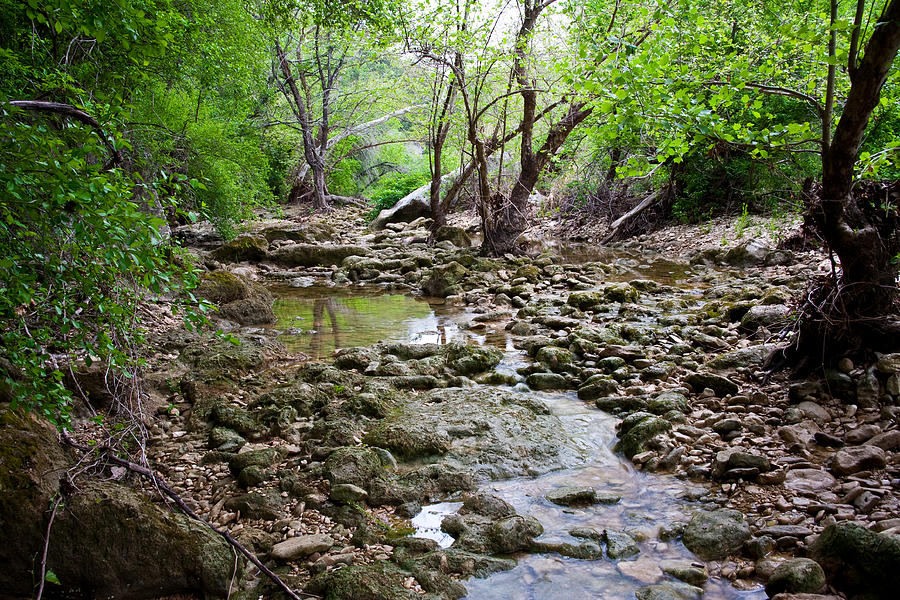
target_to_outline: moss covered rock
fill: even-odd
[[[260,261],[266,258],[269,243],[267,239],[261,235],[249,234],[245,234],[239,236],[216,249],[212,254],[215,259],[222,262]]]

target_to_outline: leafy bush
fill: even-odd
[[[167,221],[151,214],[140,199],[156,197],[159,189],[120,169],[103,169],[107,151],[94,132],[86,127],[56,123],[6,108],[0,110],[0,188],[6,191],[0,199],[0,364],[0,394],[9,395],[14,405],[34,410],[60,426],[67,421],[71,395],[63,383],[65,370],[76,359],[104,361],[114,375],[129,376],[140,363],[136,349],[143,343],[143,332],[138,307],[145,294],[177,294],[196,285],[196,272],[183,266],[185,259],[161,235]],[[180,188],[183,183],[168,181],[169,188]]]
[[[409,173],[390,173],[380,179],[371,195],[372,210],[370,214],[370,220],[375,218],[381,210],[393,207],[399,200],[428,182],[430,178],[427,173],[419,172],[411,172]]]

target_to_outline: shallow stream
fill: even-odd
[[[584,460],[576,467],[556,470],[541,476],[490,482],[481,488],[510,502],[519,513],[534,516],[544,527],[543,541],[579,543],[567,533],[577,527],[626,531],[640,543],[640,555],[627,559],[576,560],[553,554],[529,554],[517,556],[518,567],[486,578],[464,581],[471,600],[572,600],[584,598],[633,599],[636,588],[672,579],[660,571],[659,562],[666,559],[696,559],[679,541],[659,541],[658,529],[678,521],[686,522],[708,489],[669,476],[640,472],[614,451],[616,418],[578,400],[574,392],[532,392],[522,382],[513,389],[540,397],[560,420],[564,428],[563,443],[570,445]],[[458,339],[497,346],[505,350],[505,357],[496,370],[513,375],[528,359],[501,329],[469,329],[473,314],[460,307],[449,307],[394,293],[379,293],[378,288],[332,288],[327,287],[274,288],[278,338],[292,351],[305,353],[316,359],[327,359],[336,348],[369,345],[384,341],[445,343]],[[654,262],[622,255],[610,258],[623,279],[645,278],[680,287],[692,287],[688,280],[692,274],[684,266],[662,260]],[[546,493],[561,486],[593,486],[599,494],[621,496],[620,502],[579,508],[560,507],[544,499]],[[451,501],[429,505],[413,521],[419,535],[436,538],[444,547],[454,540],[439,530],[442,517],[458,509],[461,503]],[[767,597],[761,587],[751,590],[737,590],[726,581],[713,578],[705,586],[705,600],[760,600]]]

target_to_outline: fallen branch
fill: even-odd
[[[47,559],[51,529],[59,506],[62,500],[62,495],[59,495],[56,500],[53,506],[47,528],[40,569],[40,584],[36,595],[35,600],[41,600],[46,580],[46,575]]]
[[[301,600],[300,596],[266,566],[250,551],[230,535],[227,531],[218,529],[195,513],[169,485],[164,479],[149,468],[115,456],[110,447],[92,447],[78,443],[64,431],[62,435],[63,442],[85,453],[98,452],[104,453],[109,461],[147,478],[151,480],[158,489],[172,500],[184,514],[193,519],[202,523],[214,532],[224,538],[229,544],[240,552],[264,574],[293,600]],[[321,598],[315,595],[303,593],[306,598]]]
[[[644,198],[639,204],[617,219],[610,226],[610,230],[604,239],[604,243],[612,240],[622,226],[631,219],[641,213],[655,202],[660,194],[658,189]]]
[[[25,110],[53,113],[72,118],[94,129],[110,153],[110,157],[103,169],[107,170],[121,162],[122,158],[121,152],[115,148],[110,137],[106,134],[98,121],[87,113],[71,105],[62,103],[43,101],[13,100],[6,104]]]

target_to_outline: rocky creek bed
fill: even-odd
[[[182,330],[166,316],[153,338],[146,386],[159,415],[151,424],[150,460],[196,512],[249,547],[295,589],[330,599],[461,598],[764,598],[891,597],[900,579],[900,428],[900,355],[885,355],[865,366],[846,361],[803,381],[769,380],[762,361],[791,328],[792,302],[822,258],[776,250],[757,240],[699,249],[684,261],[629,249],[592,255],[588,250],[494,259],[480,257],[463,228],[445,227],[429,248],[423,219],[370,234],[344,215],[344,234],[323,223],[269,222],[225,245],[196,228],[181,232],[209,270],[199,292],[219,306],[219,323],[242,343]],[[182,560],[184,575],[161,584],[158,571],[136,572],[133,565],[149,559],[125,544],[115,555],[75,558],[79,528],[61,529],[51,562],[75,561],[70,569],[56,568],[65,584],[122,598],[193,592],[242,598],[277,597],[278,593],[253,567],[238,566],[229,550],[156,504],[119,499],[79,513],[89,523],[120,519],[125,506],[146,526],[125,537],[149,553],[164,553],[166,537],[205,546]],[[25,570],[54,484],[42,476],[1,482],[23,497],[1,505],[5,523],[19,523],[24,505],[36,526],[16,525],[22,546],[9,545],[0,557]],[[28,439],[53,438],[40,424],[5,418],[0,448],[21,466],[43,464],[45,473],[66,463],[65,455],[43,460]],[[413,535],[423,507],[446,501],[440,536],[434,531]],[[107,482],[106,498],[118,498],[122,483]],[[78,373],[87,390],[94,370],[85,367]],[[92,573],[106,571],[102,586]]]

